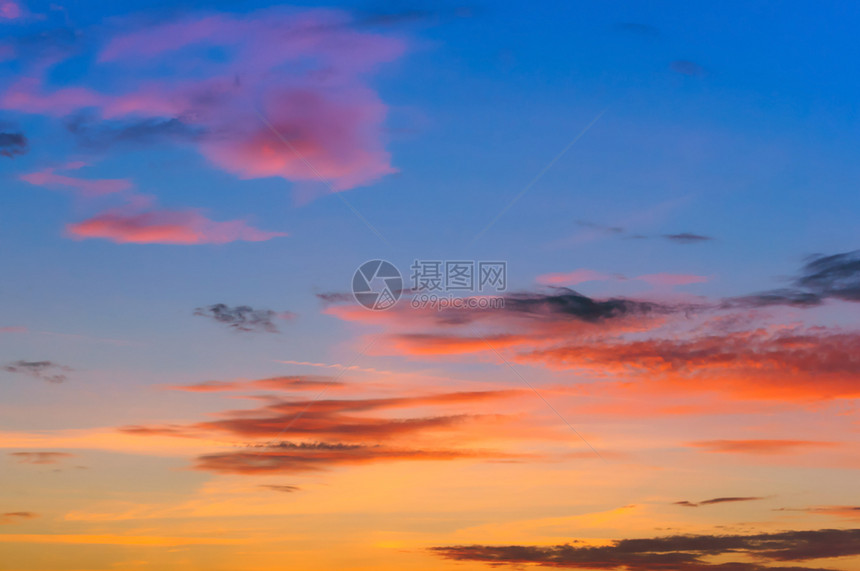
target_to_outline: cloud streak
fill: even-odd
[[[61,383],[66,381],[69,377],[64,373],[71,372],[72,368],[49,361],[33,361],[19,360],[4,366],[2,370],[11,373],[24,375],[52,383]]]
[[[255,309],[249,306],[237,306],[233,307],[220,303],[194,309],[193,315],[208,318],[225,325],[235,331],[246,333],[255,332],[280,333],[275,323],[274,319],[290,319],[294,316],[289,312],[278,312],[268,309]]]
[[[114,209],[80,222],[66,226],[67,233],[76,240],[95,239],[104,239],[120,244],[162,244],[183,245],[224,244],[238,241],[259,242],[288,235],[281,232],[266,232],[250,226],[243,220],[236,220],[220,222],[211,220],[195,209],[175,210],[157,209],[141,212],[129,212],[122,209]]]
[[[518,546],[462,545],[430,548],[432,552],[448,560],[482,562],[493,566],[534,564],[553,568],[598,569],[625,571],[654,571],[660,569],[671,569],[689,571],[707,570],[754,571],[780,570],[808,571],[821,570],[820,567],[795,566],[787,567],[780,564],[803,562],[816,559],[854,556],[860,554],[860,529],[837,530],[824,529],[809,531],[791,531],[778,533],[743,535],[680,535],[656,538],[616,540],[605,546],[584,545],[579,543],[551,546]],[[754,558],[775,566],[745,561],[727,562],[708,561],[708,557],[741,555]]]

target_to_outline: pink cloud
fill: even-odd
[[[401,40],[354,30],[346,13],[323,10],[304,11],[273,9],[246,15],[221,15],[185,18],[165,24],[143,25],[111,38],[100,51],[94,70],[111,78],[116,86],[99,91],[83,85],[51,90],[41,78],[48,70],[35,70],[0,95],[0,108],[54,116],[65,116],[88,108],[101,120],[132,121],[144,118],[174,119],[200,135],[193,140],[201,154],[218,167],[242,178],[280,177],[294,181],[325,180],[336,192],[369,183],[394,170],[382,143],[382,127],[387,109],[374,91],[367,86],[365,76],[381,64],[398,58],[405,50]],[[224,58],[201,57],[201,51],[218,48]],[[152,79],[152,69],[159,69],[160,79]]]
[[[67,226],[67,231],[75,239],[102,238],[118,243],[154,244],[220,244],[237,241],[263,241],[287,235],[279,232],[266,232],[249,226],[242,220],[219,222],[213,221],[194,210],[154,210],[137,213],[129,213],[113,210],[101,214],[82,222]]]
[[[83,197],[96,197],[126,191],[133,188],[131,181],[124,179],[87,179],[72,177],[56,174],[52,168],[48,168],[41,171],[21,175],[19,178],[31,184],[51,188],[64,187],[79,191]]]
[[[538,284],[557,287],[564,286],[572,286],[582,283],[596,281],[607,281],[618,280],[625,281],[629,279],[645,282],[653,286],[669,287],[709,282],[709,277],[690,274],[682,274],[660,273],[642,275],[632,278],[628,278],[620,274],[609,274],[584,268],[564,273],[554,273],[539,275],[536,280]]]
[[[0,333],[25,333],[29,331],[26,327],[18,326],[5,326],[0,328]]]
[[[705,283],[709,281],[710,277],[690,274],[681,274],[657,273],[638,276],[635,280],[643,281],[654,286],[679,286],[700,283]]]
[[[12,0],[0,0],[0,19],[17,19],[23,16],[23,11],[20,5]]]
[[[580,269],[565,273],[553,273],[541,275],[537,277],[537,283],[544,285],[555,286],[570,286],[591,281],[605,281],[615,279],[615,277],[604,273],[588,269]]]

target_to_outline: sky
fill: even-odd
[[[858,122],[860,6],[850,2],[509,2],[478,3],[359,1],[341,3],[0,1],[0,381],[0,568],[7,571],[178,570],[244,571],[562,569],[629,571],[847,571],[860,568],[860,264]]]

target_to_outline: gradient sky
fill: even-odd
[[[515,568],[719,571],[860,570],[860,328],[860,175],[857,101],[860,90],[860,6],[850,2],[498,2],[481,4],[382,2],[271,4],[263,2],[0,2],[0,520],[0,570],[413,570]],[[410,290],[389,311],[366,310],[349,293],[356,267],[374,258],[389,260],[408,278],[413,260],[506,261],[508,286],[495,308],[413,308]],[[487,293],[458,293],[474,301]]]

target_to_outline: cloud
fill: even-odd
[[[806,308],[820,305],[824,300],[820,294],[784,288],[756,294],[732,298],[724,301],[723,308],[759,308],[773,306],[788,306],[800,308]]]
[[[381,139],[387,108],[368,84],[368,77],[381,65],[398,59],[405,50],[402,40],[360,30],[346,12],[331,10],[302,10],[277,7],[246,14],[217,13],[189,15],[158,23],[128,17],[119,30],[98,47],[90,68],[83,71],[76,85],[53,87],[48,79],[57,59],[40,62],[5,90],[0,100],[1,109],[66,118],[68,126],[84,143],[105,146],[111,141],[143,143],[169,141],[192,145],[215,166],[243,178],[281,177],[295,182],[325,180],[337,192],[372,182],[394,171]]]
[[[179,210],[155,209],[141,212],[127,211],[123,209],[113,209],[78,223],[69,224],[66,229],[69,235],[76,239],[104,239],[121,244],[177,244],[181,245],[222,244],[238,241],[258,242],[288,235],[281,232],[266,232],[250,226],[243,220],[236,220],[220,222],[211,220],[196,210],[191,209]]]
[[[673,502],[677,505],[688,507],[697,507],[717,504],[742,502],[755,501],[765,499],[761,497],[719,497],[697,502],[683,501]]]
[[[752,308],[774,306],[813,307],[821,304],[828,299],[836,299],[841,301],[854,302],[860,301],[860,249],[839,254],[825,256],[821,255],[811,257],[801,269],[798,276],[793,279],[793,287],[772,290],[747,296],[743,296],[729,299],[724,302],[724,307]]]
[[[33,519],[39,517],[36,513],[25,511],[20,511],[18,512],[8,512],[0,514],[0,524],[11,524],[19,522],[25,520]]]
[[[612,298],[604,300],[595,299],[566,288],[559,288],[551,293],[518,293],[506,295],[503,312],[526,314],[534,316],[542,315],[575,319],[591,323],[616,319],[634,315],[643,315],[675,312],[677,308],[654,302],[633,300],[622,298]]]
[[[281,376],[255,380],[244,380],[228,382],[222,381],[210,381],[189,385],[171,386],[167,389],[188,392],[217,392],[250,390],[257,389],[290,391],[317,390],[324,388],[335,388],[344,386],[343,382],[338,381],[331,377],[303,375],[305,376]]]
[[[165,143],[193,143],[205,135],[203,130],[187,124],[175,118],[151,118],[101,121],[87,114],[80,114],[67,121],[66,127],[77,139],[78,143],[85,147],[96,149],[109,149],[118,145],[141,146]]]
[[[26,375],[35,378],[53,383],[61,383],[67,380],[68,376],[63,373],[72,371],[71,368],[48,361],[31,361],[19,360],[4,366],[2,370],[11,373]]]
[[[155,208],[155,198],[133,192],[134,185],[129,179],[89,179],[58,174],[55,170],[76,170],[85,167],[85,163],[78,162],[65,165],[59,169],[48,168],[18,177],[31,184],[54,189],[70,189],[80,198],[90,200],[110,195],[116,195],[124,206],[107,210],[84,221],[67,225],[67,234],[74,239],[106,239],[116,243],[197,245],[202,244],[222,244],[237,241],[263,241],[287,235],[280,232],[266,232],[250,226],[243,220],[218,222],[211,220],[195,209],[172,210]]]
[[[56,464],[64,459],[74,457],[74,454],[61,452],[11,452],[10,455],[20,463],[39,465]]]
[[[0,333],[26,333],[29,331],[28,328],[21,326],[4,326],[0,328]]]
[[[690,274],[681,274],[657,273],[638,276],[632,279],[645,282],[654,286],[680,286],[702,283],[706,283],[711,279],[706,276],[702,276]]]
[[[719,440],[692,442],[689,446],[702,449],[708,452],[721,453],[732,453],[762,455],[797,453],[801,449],[818,448],[831,448],[841,445],[837,442],[810,441],[804,440],[783,440],[752,439],[748,440]]]
[[[285,493],[293,493],[301,490],[299,487],[290,485],[261,485],[258,487],[265,489],[278,492]]]
[[[0,156],[4,156],[8,158],[13,158],[17,155],[22,155],[27,153],[29,149],[28,141],[24,134],[19,132],[4,132],[0,131]],[[0,11],[2,11],[2,5],[0,5]]]
[[[19,175],[20,179],[31,184],[54,189],[59,188],[67,188],[75,191],[85,198],[92,198],[127,191],[133,189],[133,184],[128,179],[86,179],[56,174],[54,168],[47,168],[40,171]]]
[[[708,236],[685,232],[684,233],[668,234],[661,236],[665,239],[678,244],[694,244],[713,240],[713,238]]]
[[[610,274],[583,268],[571,272],[543,274],[535,278],[538,284],[554,287],[565,287],[593,281],[641,281],[656,287],[667,287],[680,286],[708,282],[710,277],[690,274],[677,274],[665,273],[645,274],[630,278],[620,274]]]
[[[809,531],[793,531],[744,535],[681,535],[655,538],[614,540],[610,544],[601,546],[585,545],[581,542],[552,546],[511,546],[467,545],[432,547],[430,551],[449,560],[482,562],[492,566],[533,564],[554,568],[599,569],[626,571],[654,571],[660,569],[669,569],[689,571],[707,570],[738,571],[821,571],[821,567],[771,566],[763,563],[803,562],[808,560],[851,556],[860,554],[860,529],[837,530],[825,529]],[[719,556],[752,557],[762,562],[739,562],[709,561],[705,558]]]
[[[195,463],[195,469],[220,473],[250,475],[272,473],[299,473],[318,470],[339,465],[357,465],[378,462],[402,461],[406,460],[415,461],[428,460],[433,461],[472,458],[494,458],[508,456],[505,454],[483,453],[465,450],[431,450],[396,448],[380,445],[371,445],[332,443],[301,443],[284,442],[261,450],[219,453],[200,456]]]
[[[600,376],[639,377],[670,390],[730,393],[739,397],[798,401],[812,399],[855,398],[860,395],[860,386],[856,381],[860,366],[855,356],[860,349],[860,333],[843,333],[813,328],[770,331],[765,329],[725,333],[710,331],[681,338],[657,338],[641,340],[609,339],[537,349],[520,355],[521,361],[542,363],[557,369],[573,369]]]
[[[541,275],[536,278],[538,284],[551,286],[571,286],[590,281],[604,281],[616,279],[618,277],[589,269],[579,269],[570,272],[562,273],[553,273]]]
[[[243,447],[201,456],[195,462],[196,469],[221,473],[249,474],[264,473],[291,473],[320,470],[333,466],[398,461],[510,458],[509,454],[469,447],[463,428],[479,423],[497,423],[503,420],[496,411],[490,415],[476,414],[473,407],[522,394],[518,391],[491,391],[455,392],[403,397],[283,400],[271,399],[258,409],[222,412],[217,419],[182,425],[127,426],[120,429],[123,433],[141,436],[168,436],[214,440],[235,439],[245,443]],[[446,434],[459,436],[443,439],[444,445],[434,444],[436,437]],[[426,412],[435,406],[450,409],[444,413]],[[288,439],[273,445],[270,440],[282,437]],[[414,411],[406,414],[397,415],[397,411]],[[474,439],[481,435],[467,434]]]
[[[207,317],[217,322],[225,324],[234,330],[240,332],[259,332],[278,333],[279,331],[273,320],[277,318],[284,319],[291,319],[294,315],[289,312],[277,312],[267,309],[254,309],[249,306],[238,306],[232,307],[221,303],[195,309],[193,315]]]
[[[841,517],[839,518],[860,519],[860,506],[852,506],[836,505],[834,506],[818,506],[800,509],[780,508],[774,511],[801,511],[814,514]]]
[[[804,266],[800,277],[796,280],[796,284],[801,287],[825,297],[840,299],[846,301],[860,301],[860,250],[828,256],[815,256]]]
[[[13,0],[0,0],[0,20],[12,20],[20,18],[24,15],[24,11],[18,3]]]

